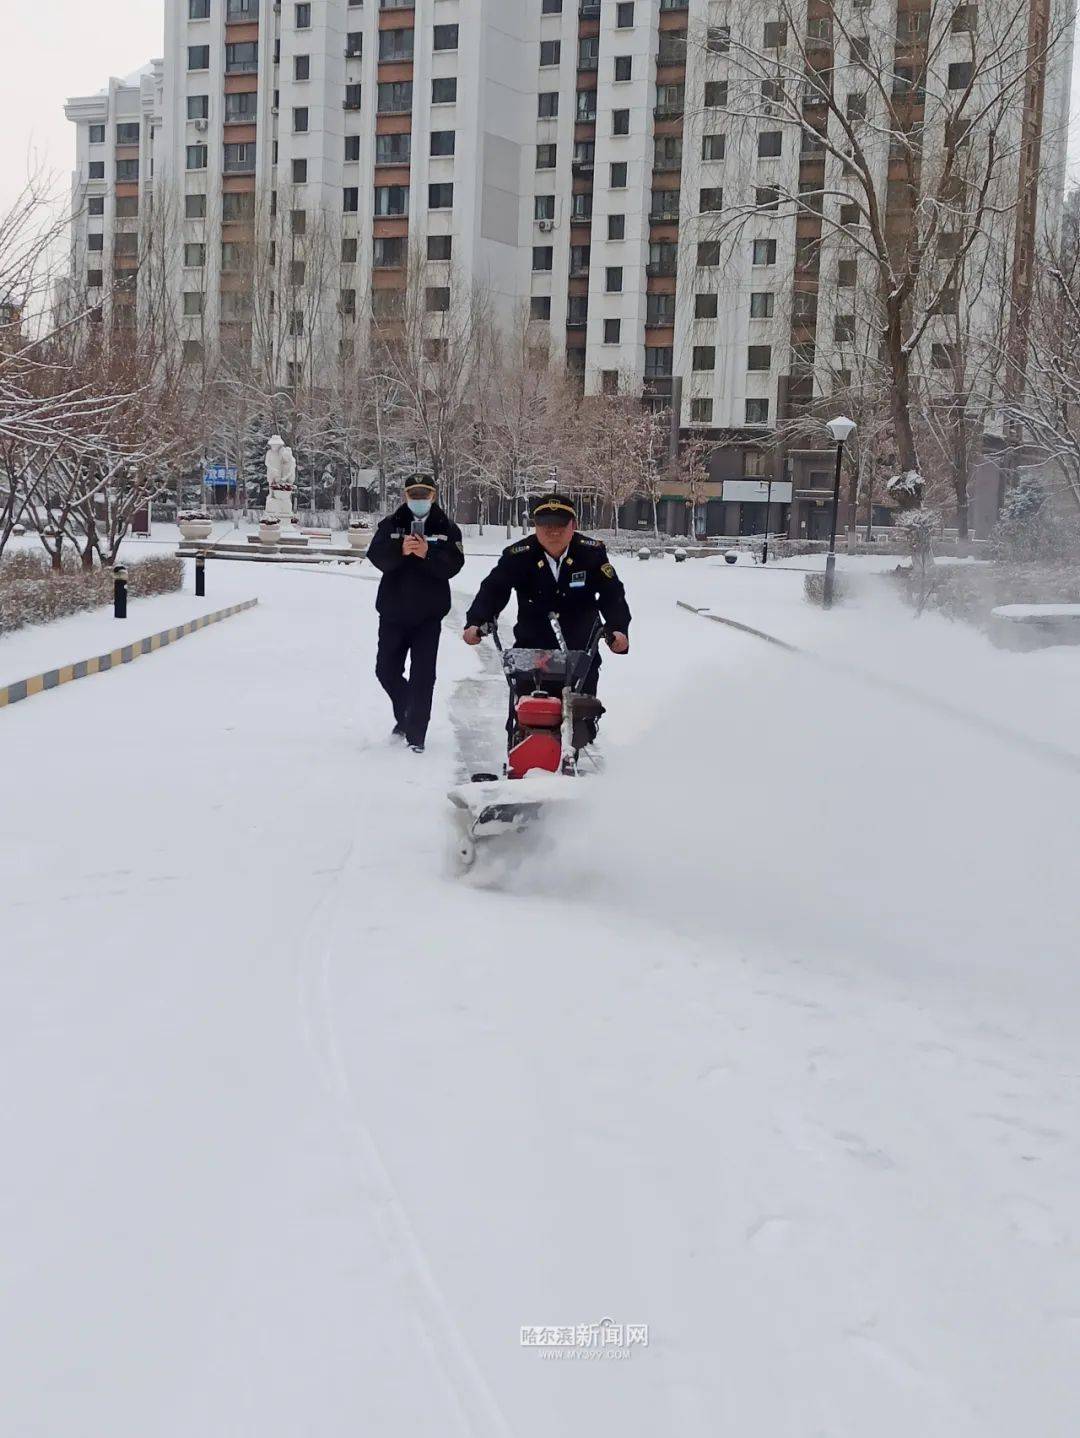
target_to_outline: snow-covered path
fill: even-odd
[[[4,1427],[19,1435],[292,1438],[296,1435],[751,1435],[763,1438],[985,1438],[1073,1434],[1080,1410],[1077,1231],[1075,781],[985,738],[674,609],[679,596],[1002,715],[1031,733],[1066,743],[1080,704],[1077,651],[999,656],[972,635],[883,613],[812,614],[797,602],[802,575],[653,564],[626,572],[637,617],[634,655],[605,666],[609,771],[533,862],[490,891],[445,874],[445,790],[458,762],[448,710],[457,680],[476,680],[479,660],[447,635],[431,745],[422,761],[387,745],[385,701],[373,683],[373,585],[361,573],[211,571],[224,601],[258,592],[259,609],[139,664],[4,713],[0,1114]],[[517,1342],[521,1326],[595,1322],[648,1323],[651,1341],[622,1361],[558,1361]]]

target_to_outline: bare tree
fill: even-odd
[[[920,472],[917,353],[937,337],[938,318],[954,312],[964,270],[981,246],[1006,242],[1013,232],[1018,202],[1016,178],[1023,145],[1025,90],[1041,79],[1067,43],[1068,17],[1058,13],[1042,31],[1031,30],[1029,0],[977,7],[936,0],[920,10],[852,10],[823,0],[810,20],[794,0],[779,0],[767,22],[753,3],[731,11],[729,25],[711,27],[692,38],[696,74],[725,87],[728,158],[742,161],[758,183],[725,191],[720,211],[702,216],[702,232],[727,248],[781,226],[796,228],[796,288],[816,292],[821,268],[853,260],[874,306],[864,315],[888,367],[890,413],[901,471]],[[817,360],[813,330],[794,339],[792,374],[804,373],[810,395]]]

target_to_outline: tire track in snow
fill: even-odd
[[[1080,756],[1050,741],[1038,739],[1012,727],[968,710],[920,690],[798,647],[767,633],[704,608],[676,600],[678,607],[698,616],[760,639],[785,651],[849,678],[876,687],[946,718],[965,724],[1004,744],[1026,750],[1031,756],[1080,775]]]
[[[334,1025],[330,971],[342,893],[353,863],[355,844],[350,840],[335,877],[312,912],[295,971],[301,1031],[323,1087],[338,1109],[338,1116],[353,1147],[387,1252],[406,1287],[421,1341],[453,1402],[459,1431],[470,1438],[514,1438],[512,1430],[471,1351],[432,1270],[363,1111],[362,1099],[349,1077]]]

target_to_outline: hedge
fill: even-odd
[[[57,574],[46,555],[23,551],[0,560],[0,635],[28,625],[47,623],[71,614],[95,609],[111,602],[113,594],[113,576],[111,570],[99,568],[84,570],[75,559]],[[132,599],[180,591],[183,584],[184,562],[175,556],[154,556],[128,564],[128,590]]]

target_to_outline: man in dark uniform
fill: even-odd
[[[496,620],[514,592],[517,596],[518,614],[514,632],[514,643],[520,647],[550,649],[558,645],[548,615],[557,614],[568,648],[584,650],[600,614],[611,632],[608,645],[615,654],[625,654],[629,648],[628,632],[631,618],[624,590],[602,542],[576,532],[576,509],[571,501],[553,493],[538,500],[531,511],[535,534],[506,548],[496,566],[484,580],[466,616],[465,642],[474,645],[482,641],[481,627]],[[599,654],[581,690],[595,696],[600,666]]]
[[[462,569],[464,556],[461,531],[435,502],[436,488],[429,478],[418,476],[405,487],[405,503],[379,524],[366,556],[383,573],[376,602],[380,617],[376,676],[392,701],[395,723],[393,734],[403,736],[414,754],[423,752],[430,717],[442,620],[451,609],[450,579]],[[407,656],[410,661],[408,680],[403,673]]]

